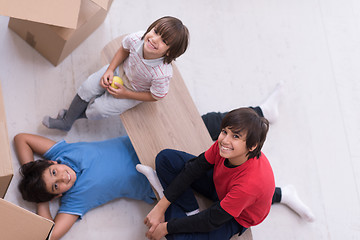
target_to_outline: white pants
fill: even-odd
[[[106,65],[98,71],[89,76],[87,80],[82,84],[78,90],[78,94],[83,101],[90,102],[88,106],[85,113],[87,118],[93,120],[104,118],[115,115],[119,115],[125,111],[137,105],[142,102],[137,100],[129,99],[119,99],[115,98],[110,94],[105,89],[100,86],[100,80],[103,75],[107,69],[109,65]],[[114,71],[114,75],[118,75],[123,78],[126,77],[121,66]]]

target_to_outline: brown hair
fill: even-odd
[[[157,32],[167,44],[169,48],[164,57],[164,63],[170,64],[174,60],[178,57],[182,55],[186,50],[189,42],[189,32],[186,26],[182,22],[182,21],[174,17],[169,16],[165,16],[157,20],[150,25],[145,33],[141,39],[143,40],[146,34],[150,32],[154,27]]]
[[[24,200],[37,203],[49,201],[58,195],[50,193],[46,190],[46,186],[42,176],[45,170],[53,164],[51,161],[45,160],[38,160],[36,161],[32,161],[21,166],[20,171],[22,178],[19,183],[18,188]]]
[[[258,158],[261,154],[261,150],[266,138],[267,133],[269,128],[269,124],[268,120],[263,117],[260,117],[253,109],[249,108],[239,108],[229,112],[222,121],[221,126],[222,129],[228,127],[232,132],[237,133],[243,132],[246,133],[246,145],[248,149],[250,149],[255,146],[257,147],[253,151],[249,151],[248,155],[248,159],[256,157]]]

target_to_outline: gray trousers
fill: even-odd
[[[103,75],[107,69],[109,65],[106,65],[98,71],[89,76],[87,80],[80,86],[77,93],[83,101],[90,102],[85,112],[87,118],[93,120],[104,118],[115,115],[119,115],[125,111],[141,103],[141,101],[130,99],[119,99],[115,98],[110,94],[105,89],[100,86],[100,80]],[[122,66],[120,66],[114,71],[114,75],[117,75],[123,78],[124,82],[128,83],[127,77],[123,71]]]

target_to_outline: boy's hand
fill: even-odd
[[[144,224],[149,228],[148,232],[146,234],[147,237],[152,235],[160,223],[163,223],[165,219],[164,213],[165,212],[161,210],[157,204],[149,213],[144,220]]]
[[[107,90],[109,93],[110,94],[115,98],[120,99],[124,99],[128,98],[126,94],[127,94],[128,90],[122,85],[116,82],[114,82],[114,86],[115,84],[118,88],[116,89],[112,87],[109,85],[107,89]]]
[[[151,232],[150,233],[150,229],[146,234],[146,237],[151,240],[160,240],[160,239],[168,234],[167,227],[167,222],[162,222],[156,227],[155,231]]]
[[[110,85],[112,83],[113,75],[113,71],[109,70],[107,70],[101,78],[100,81],[100,86],[104,88],[105,89],[107,89]]]

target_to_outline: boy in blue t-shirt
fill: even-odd
[[[147,179],[135,169],[136,164],[140,163],[128,137],[124,136],[104,141],[90,142],[66,143],[65,141],[55,142],[47,138],[36,135],[22,133],[15,136],[14,141],[19,160],[22,166],[20,170],[23,176],[19,188],[24,200],[36,202],[38,214],[56,222],[52,234],[52,240],[61,238],[71,227],[77,219],[81,218],[89,210],[117,198],[125,197],[144,201],[148,203],[153,203],[155,196]],[[56,197],[60,197],[60,208],[54,220],[51,215],[49,208],[49,201]],[[40,160],[34,161],[33,157],[34,153],[42,155],[46,160]]]

